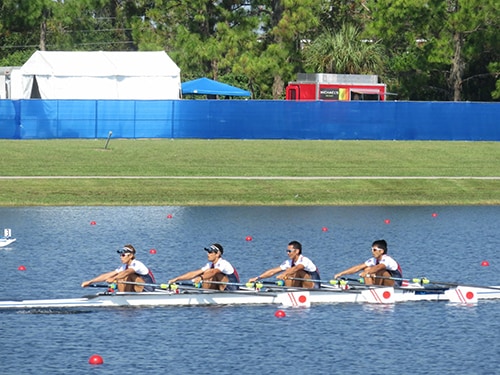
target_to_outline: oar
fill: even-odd
[[[464,286],[462,287],[480,288],[498,290],[500,290],[500,287],[494,286],[487,286],[471,284],[458,283],[454,282],[450,282],[430,280],[424,277],[422,278],[411,278],[413,279],[406,278],[384,277],[385,276],[370,275],[370,277],[383,279],[387,279],[401,281],[406,281],[415,283],[440,285],[453,287]]]
[[[196,285],[200,285],[200,288],[202,283],[206,283],[220,285],[232,285],[241,286],[252,289],[261,289],[266,285],[283,288],[292,288],[296,289],[296,287],[288,287],[284,285],[284,281],[283,280],[271,281],[259,281],[243,283],[226,282],[218,281],[214,281],[204,280],[198,283],[193,283]]]
[[[143,286],[149,286],[160,289],[165,290],[173,290],[177,289],[177,285],[175,284],[165,284],[145,283],[141,282],[121,281],[117,281],[117,283],[122,284],[132,285]]]
[[[89,284],[88,287],[95,288],[101,288],[114,289],[116,288],[116,284],[102,283],[91,283],[93,284]],[[114,288],[113,286],[114,284]]]
[[[309,279],[303,278],[287,278],[291,280],[303,281],[307,281],[317,283],[324,283],[332,285],[347,285],[348,281],[352,281],[356,282],[360,284],[364,284],[364,279],[362,278],[357,279],[341,277],[342,278],[337,279],[325,280]]]

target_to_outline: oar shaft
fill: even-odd
[[[157,288],[167,290],[165,289],[170,289],[176,284],[165,284],[145,283],[141,282],[121,281],[117,281],[117,283],[130,285],[145,286],[149,286]]]
[[[489,289],[496,290],[500,290],[500,287],[492,286],[487,286],[471,284],[457,283],[446,282],[429,280],[429,283],[433,284],[440,285],[455,287],[460,286],[464,287],[477,288]]]
[[[369,276],[372,277],[382,279],[396,280],[405,281],[423,284],[428,284],[441,285],[451,287],[456,287],[460,286],[464,287],[479,288],[496,290],[500,290],[500,287],[492,286],[485,286],[481,285],[471,284],[452,282],[440,281],[430,280],[424,277],[418,278],[411,278],[413,279],[404,278],[388,277],[373,275]]]
[[[338,279],[324,280],[313,279],[299,278],[287,278],[291,280],[303,281],[307,281],[317,283],[327,283],[331,285],[345,284],[345,282],[350,281],[356,282],[362,284],[364,284],[364,278],[359,278],[357,279],[351,278],[342,277]]]
[[[320,280],[316,279],[300,278],[286,278],[290,280],[302,281],[306,281],[318,283],[329,283],[333,280]]]
[[[88,285],[88,287],[97,288],[111,288],[109,287],[113,284],[105,283],[92,283]]]

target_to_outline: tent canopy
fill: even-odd
[[[251,93],[248,91],[226,84],[219,82],[206,78],[200,78],[198,79],[182,83],[182,94],[184,95],[188,94],[201,95],[214,95],[235,96],[239,96],[250,97]]]
[[[180,69],[165,52],[113,52],[99,51],[89,52],[79,51],[75,52],[63,51],[36,51],[21,68],[22,82],[22,98],[65,99],[178,99],[180,95]]]

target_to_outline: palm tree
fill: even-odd
[[[384,61],[384,50],[382,45],[361,39],[360,31],[357,27],[350,25],[343,25],[337,33],[328,30],[323,33],[308,46],[303,51],[304,60],[306,68],[314,72],[344,74],[382,74],[385,66]]]

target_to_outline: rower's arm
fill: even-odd
[[[249,282],[254,282],[260,279],[263,279],[268,278],[282,271],[281,267],[278,266],[278,267],[273,268],[266,271],[257,277],[256,277],[249,279]]]
[[[102,282],[106,281],[106,280],[115,276],[118,274],[116,270],[111,271],[106,273],[104,273],[90,280],[86,281],[81,284],[82,287],[86,287],[93,283]]]
[[[366,267],[365,263],[362,263],[351,267],[334,275],[334,279],[336,279],[345,275],[353,274],[358,272],[366,268],[367,266]]]
[[[375,274],[381,271],[384,271],[386,268],[385,264],[380,263],[378,264],[373,266],[367,267],[364,270],[360,275],[360,276],[364,277],[367,275],[371,274]]]
[[[185,280],[190,280],[200,276],[203,272],[202,268],[197,270],[191,271],[176,277],[170,280],[169,279],[169,284],[175,283],[176,281]]]
[[[287,277],[289,275],[291,275],[305,268],[303,264],[298,264],[294,266],[285,270],[282,274],[277,277],[283,279]]]

